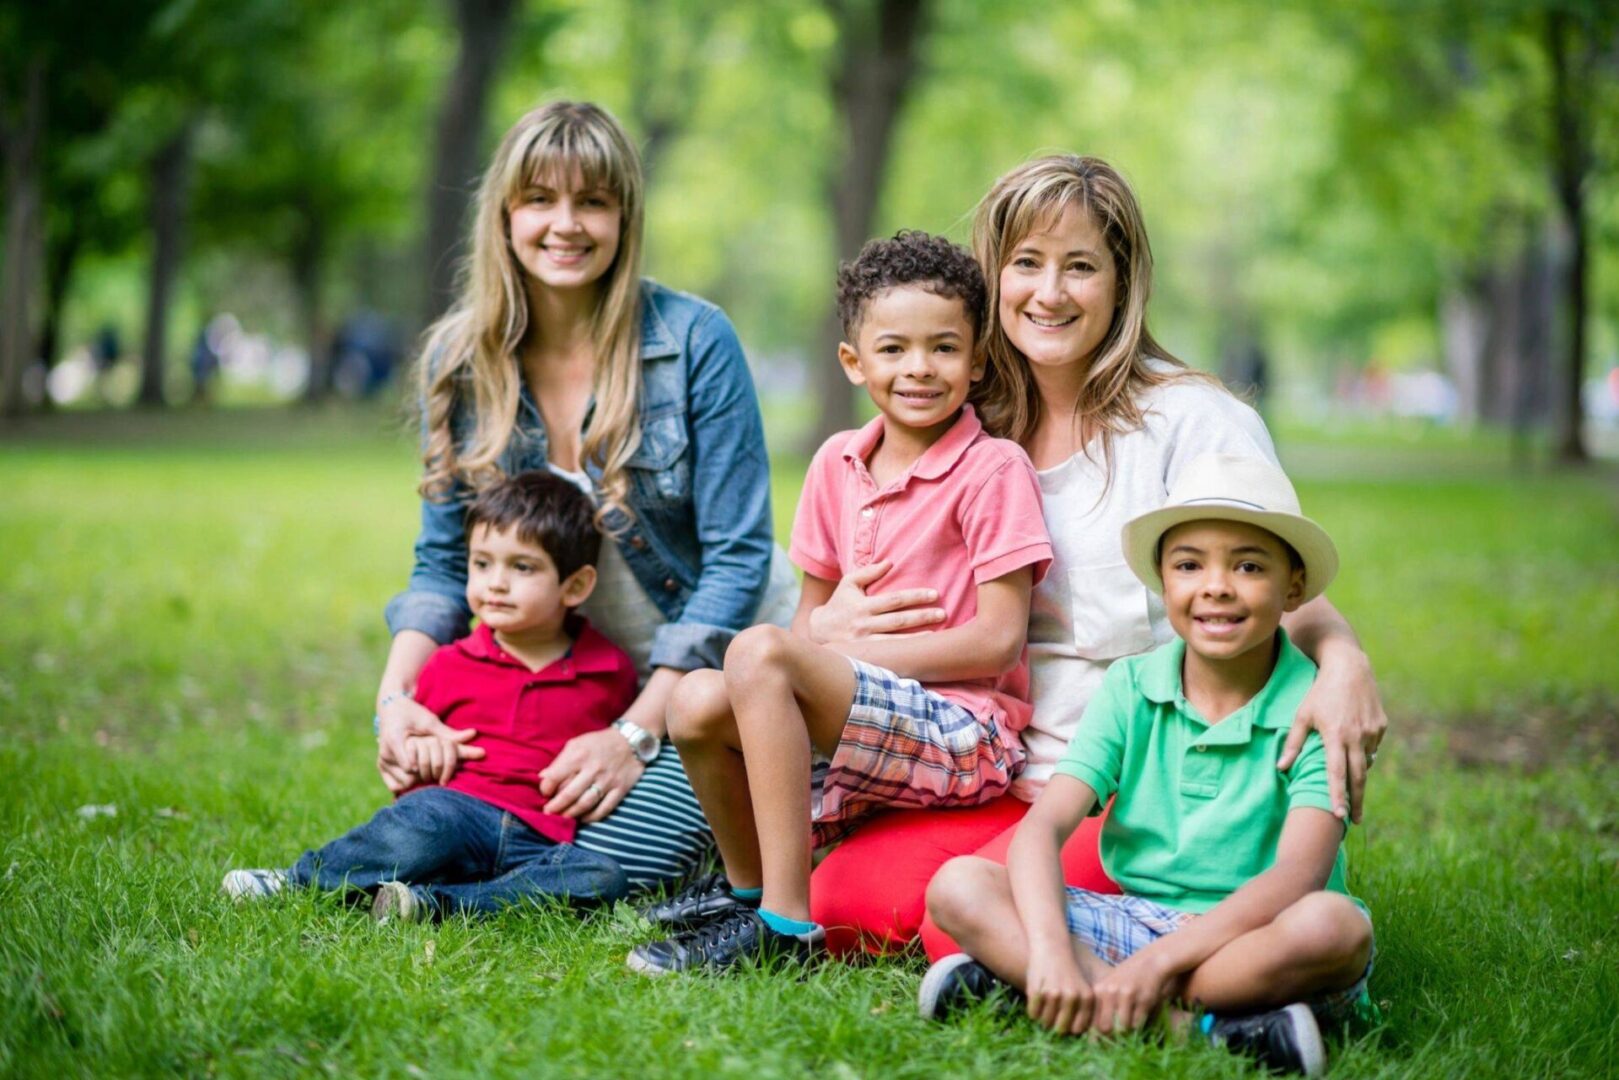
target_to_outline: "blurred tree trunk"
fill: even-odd
[[[6,205],[4,263],[0,267],[0,416],[15,417],[23,412],[23,376],[32,358],[32,293],[42,257],[43,237],[43,139],[45,120],[45,74],[43,61],[35,59],[27,69],[15,120],[6,122],[12,103],[0,99],[0,151],[3,155]]]
[[[666,3],[647,4],[624,29],[628,45],[629,117],[642,138],[641,149],[643,169],[650,183],[655,181],[664,156],[694,112],[709,36],[718,12],[717,6],[706,2],[678,5]]]
[[[301,214],[302,229],[291,254],[291,272],[297,298],[301,332],[309,354],[309,375],[303,399],[311,403],[325,400],[332,387],[332,352],[325,330],[322,306],[327,239],[327,225],[321,213],[306,203]]]
[[[164,382],[169,307],[174,281],[181,263],[184,222],[188,191],[192,130],[192,122],[188,119],[159,149],[150,163],[149,219],[153,240],[144,346],[141,357],[141,373],[137,404],[144,406],[160,406],[165,403]]]
[[[515,0],[451,0],[461,41],[458,56],[438,117],[433,172],[428,194],[428,224],[426,247],[428,293],[423,312],[425,324],[438,317],[453,300],[458,261],[462,253],[466,210],[480,166],[480,150],[489,88],[498,69],[515,7]]]
[[[1590,40],[1591,25],[1576,25],[1568,11],[1556,7],[1548,14],[1547,37],[1552,78],[1553,184],[1571,239],[1566,311],[1568,330],[1561,365],[1561,403],[1555,414],[1556,432],[1555,453],[1560,462],[1577,463],[1590,459],[1583,437],[1582,389],[1586,343],[1586,318],[1589,300],[1588,273],[1588,229],[1584,185],[1594,163],[1587,112],[1592,85],[1588,76],[1594,50],[1615,47],[1613,42]],[[1576,56],[1570,57],[1570,34],[1577,35]]]
[[[1445,367],[1456,388],[1458,403],[1458,418],[1463,425],[1470,427],[1485,419],[1485,400],[1488,381],[1484,363],[1486,342],[1489,330],[1490,310],[1484,295],[1486,279],[1477,274],[1468,274],[1465,279],[1448,287],[1440,297],[1438,319]]]
[[[830,7],[839,28],[838,65],[831,82],[836,111],[843,121],[843,143],[834,157],[826,185],[834,219],[837,258],[852,259],[870,235],[890,153],[893,128],[918,68],[918,50],[924,35],[929,0],[832,0]],[[855,414],[852,388],[833,359],[842,333],[834,305],[825,316],[810,366],[819,404],[815,447],[832,434],[853,426]]]
[[[45,255],[45,286],[44,309],[36,354],[47,370],[55,366],[59,359],[61,320],[67,292],[80,254],[84,247],[85,231],[81,224],[83,218],[78,214],[69,214],[66,233],[47,245]],[[42,399],[42,407],[51,408],[51,400],[48,394]]]
[[[1502,225],[1501,234],[1508,238],[1510,254],[1496,264],[1469,269],[1441,300],[1440,319],[1446,365],[1457,387],[1459,414],[1464,423],[1486,422],[1511,427],[1519,457],[1526,456],[1528,430],[1548,419],[1549,385],[1556,340],[1556,313],[1560,299],[1558,267],[1562,256],[1562,240],[1555,221],[1543,221],[1532,226]]]

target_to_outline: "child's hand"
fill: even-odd
[[[1061,1034],[1082,1034],[1091,1026],[1094,1013],[1094,998],[1093,989],[1070,954],[1051,956],[1034,949],[1031,954],[1026,980],[1027,1013],[1036,1022]]]
[[[453,776],[459,764],[459,757],[456,740],[430,735],[412,735],[405,740],[405,765],[415,776],[418,783],[443,783]]]
[[[1176,972],[1169,970],[1158,952],[1146,949],[1133,955],[1104,975],[1093,987],[1095,1000],[1092,1032],[1099,1035],[1118,1034],[1142,1028],[1169,997],[1174,988]]]

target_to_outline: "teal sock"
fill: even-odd
[[[761,908],[759,914],[766,925],[779,933],[801,937],[814,931],[819,928],[816,923],[788,918]]]
[[[739,899],[756,901],[762,898],[762,887],[744,888],[740,888],[732,887],[731,894]]]

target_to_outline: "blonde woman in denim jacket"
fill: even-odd
[[[468,632],[463,509],[472,492],[499,475],[543,467],[568,477],[594,497],[605,536],[599,586],[583,612],[636,660],[644,681],[639,696],[614,728],[576,737],[539,778],[549,811],[579,818],[578,845],[619,859],[633,886],[667,882],[687,874],[708,844],[708,832],[675,753],[662,745],[667,696],[686,669],[718,667],[731,636],[757,619],[790,611],[795,587],[789,568],[773,563],[768,464],[756,395],[739,342],[726,316],[712,304],[639,278],[644,187],[637,153],[615,118],[595,105],[557,101],[525,115],[505,136],[480,187],[469,259],[458,304],[429,331],[421,372],[425,475],[421,484],[422,522],[409,586],[386,609],[393,642],[378,692],[379,769],[391,790],[401,790],[415,779],[402,754],[409,734],[436,734],[439,753],[419,767],[447,777],[461,758],[482,754],[410,698],[416,677],[433,649]]]

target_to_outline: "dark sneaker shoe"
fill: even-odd
[[[237,869],[227,872],[221,883],[221,891],[227,896],[236,901],[264,899],[277,894],[288,885],[288,877],[284,871],[272,869]]]
[[[1278,1011],[1239,1017],[1215,1017],[1208,1033],[1213,1042],[1237,1053],[1249,1056],[1273,1071],[1298,1073],[1308,1076],[1320,1075],[1326,1068],[1326,1052],[1317,1023],[1311,1010],[1305,1004],[1292,1004]]]
[[[657,929],[681,930],[696,927],[723,913],[740,909],[757,909],[760,900],[739,898],[732,892],[730,883],[722,873],[712,873],[696,879],[674,895],[641,908],[639,914]]]
[[[924,975],[918,995],[919,1012],[925,1019],[942,1020],[975,1004],[988,1000],[999,992],[1008,1003],[1024,1001],[1023,994],[965,953],[958,953],[947,957],[933,964]]]
[[[420,897],[404,882],[390,881],[380,885],[373,901],[371,916],[378,924],[397,923],[420,923],[428,920],[431,914],[428,903]]]
[[[753,908],[735,907],[697,927],[665,940],[637,946],[627,957],[627,966],[638,973],[654,975],[701,970],[720,972],[748,962],[766,963],[776,960],[807,962],[819,956],[825,950],[825,931],[820,927],[805,935],[784,934],[770,928]]]

